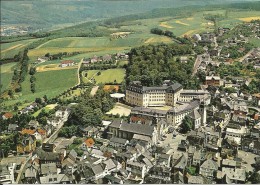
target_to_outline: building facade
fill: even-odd
[[[183,88],[181,84],[177,83],[173,83],[169,80],[165,80],[162,86],[152,87],[147,87],[142,85],[140,81],[134,81],[127,87],[126,92],[126,102],[131,105],[147,107],[158,107],[167,105],[171,106],[175,106],[175,105],[180,94]]]

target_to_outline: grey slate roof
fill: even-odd
[[[41,164],[41,174],[57,174],[57,168],[55,163],[48,163],[44,164]]]
[[[172,113],[176,114],[180,113],[194,109],[194,108],[199,106],[200,102],[199,104],[199,101],[195,100],[197,101],[194,101],[190,103],[185,104],[178,106],[174,107],[167,112]]]
[[[207,159],[201,166],[201,168],[210,169],[218,170],[216,169],[218,169],[218,164],[214,161],[211,159]]]
[[[104,171],[103,167],[99,164],[97,165],[96,165],[92,167],[92,171],[93,171],[95,175],[97,175],[103,172]]]
[[[110,140],[110,142],[114,143],[125,144],[126,144],[127,140],[127,139],[120,138],[116,137],[112,137]]]
[[[188,180],[188,184],[204,184],[204,181],[202,176],[189,176]]]
[[[154,128],[153,126],[140,124],[132,123],[130,124],[126,123],[122,123],[120,129],[120,130],[133,133],[149,136],[153,136],[152,135]]]
[[[198,111],[198,109],[197,111],[196,109],[192,111],[189,115],[191,118],[196,120],[197,119],[201,118],[201,116]]]

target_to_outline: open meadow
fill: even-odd
[[[13,62],[13,63],[4,64],[0,66],[1,70],[0,78],[0,82],[1,92],[2,92],[7,89],[11,82],[13,74],[13,71],[15,67],[18,64]]]
[[[115,83],[120,83],[123,81],[125,74],[125,69],[121,68],[115,68],[117,69],[99,70],[92,70],[84,71],[82,72],[82,76],[83,82],[87,83],[88,82],[92,81],[93,83],[93,79],[95,80],[96,84],[102,83],[103,84],[108,83],[112,83],[117,82]],[[99,74],[98,76],[98,72],[101,72],[100,76]]]

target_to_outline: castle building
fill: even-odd
[[[146,107],[158,107],[167,105],[171,106],[175,106],[178,98],[183,88],[181,84],[177,83],[173,83],[169,80],[165,80],[162,86],[152,87],[147,87],[142,85],[140,81],[134,81],[127,87],[126,92],[126,102],[131,105]]]

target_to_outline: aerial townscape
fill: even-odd
[[[214,1],[148,0],[144,1],[120,0],[39,1],[28,1],[1,1],[0,125],[0,184],[260,184],[260,1],[248,0]]]

